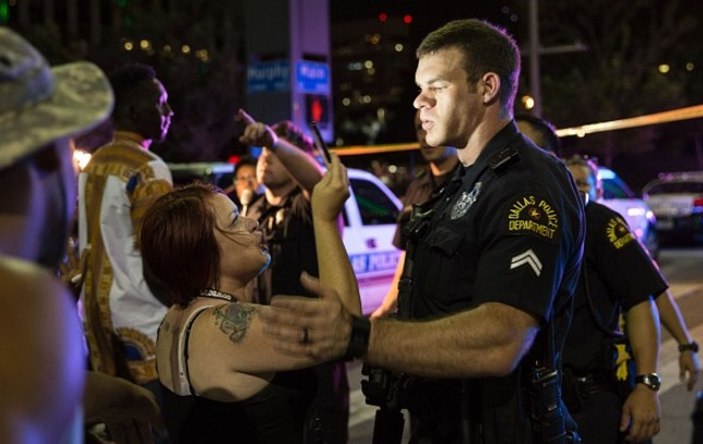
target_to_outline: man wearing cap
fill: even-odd
[[[87,423],[93,420],[122,421],[134,419],[162,422],[152,396],[145,390],[123,381],[89,372],[86,379],[83,341],[76,309],[69,293],[46,269],[55,269],[62,257],[75,201],[75,176],[72,160],[72,137],[89,130],[108,117],[113,101],[110,85],[101,70],[93,64],[82,62],[50,68],[43,56],[21,37],[5,27],[0,27],[0,176],[0,187],[7,191],[0,202],[0,294],[3,308],[0,315],[0,380],[4,381],[0,403],[0,442],[25,443],[63,443],[82,442],[81,396]]]
[[[142,263],[137,235],[145,211],[158,197],[172,189],[171,174],[166,164],[156,155],[149,151],[151,144],[165,140],[173,113],[168,103],[168,94],[150,66],[138,64],[125,65],[110,75],[110,81],[115,92],[115,108],[112,115],[112,121],[115,131],[113,140],[96,151],[89,163],[79,176],[79,233],[81,253],[87,255],[83,294],[84,318],[92,368],[97,371],[123,377],[158,392],[154,350],[157,328],[167,308],[152,295],[143,278]]]

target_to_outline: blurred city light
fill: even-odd
[[[90,153],[83,151],[79,149],[75,149],[73,153],[73,158],[74,168],[78,171],[82,171],[86,167],[90,160],[92,156]]]
[[[208,49],[200,49],[195,52],[195,56],[199,59],[204,62],[207,62],[209,59],[209,54],[207,50]]]
[[[659,72],[663,74],[665,74],[669,72],[670,70],[670,65],[666,64],[660,64],[658,67]]]
[[[2,0],[1,2],[0,0],[0,24],[2,23],[6,23],[8,22],[10,18],[10,14],[9,5],[6,0]]]
[[[529,110],[534,108],[535,104],[535,102],[534,98],[528,95],[524,95],[521,100],[525,109]]]

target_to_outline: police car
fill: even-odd
[[[359,284],[363,312],[368,314],[381,304],[393,279],[400,253],[392,244],[401,203],[389,188],[373,174],[357,169],[348,169],[348,177],[350,185],[350,197],[345,203],[343,214],[344,224],[343,241]],[[211,183],[226,190],[232,183],[234,165],[229,163],[181,163],[183,164],[169,164],[176,186],[196,181]]]
[[[630,229],[637,238],[647,249],[652,257],[656,258],[659,250],[659,240],[657,230],[657,219],[647,203],[643,200],[638,198],[625,182],[611,169],[604,167],[599,167],[599,175],[603,188],[603,195],[599,202],[618,212],[627,222]]]
[[[648,183],[643,189],[643,195],[657,217],[657,228],[663,237],[700,240],[703,236],[703,171],[693,171],[691,172],[682,172],[660,173],[658,178]]]
[[[390,189],[374,175],[363,170],[349,169],[348,174],[351,195],[345,204],[343,240],[359,284],[363,313],[369,313],[381,304],[393,279],[400,253],[392,244],[396,228],[396,221],[402,205]]]

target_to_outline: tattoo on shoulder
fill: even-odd
[[[237,343],[244,339],[249,326],[250,321],[255,311],[255,307],[248,305],[243,305],[239,303],[229,303],[227,305],[216,307],[213,314],[215,320],[215,324],[223,333],[227,334],[229,338],[233,343]]]

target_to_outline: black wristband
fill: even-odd
[[[352,321],[350,338],[344,358],[346,360],[350,360],[363,357],[366,353],[368,348],[370,334],[371,324],[368,318],[352,316]]]
[[[699,345],[694,341],[690,343],[679,344],[678,348],[679,352],[683,352],[689,350],[695,353],[699,352]]]

